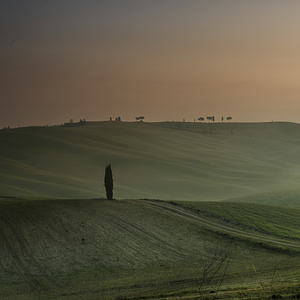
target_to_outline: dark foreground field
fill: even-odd
[[[247,297],[296,296],[300,294],[299,278],[300,252],[300,210],[254,204],[219,202],[169,202],[154,200],[115,200],[109,201],[101,199],[85,200],[21,200],[10,198],[2,198],[0,202],[0,299],[107,299],[181,297],[195,298],[200,297]]]

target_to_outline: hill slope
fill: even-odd
[[[291,190],[286,190],[274,192],[269,192],[249,195],[247,196],[239,197],[230,199],[226,199],[226,201],[235,202],[239,202],[256,203],[272,205],[278,206],[291,207],[300,208],[300,190],[298,189],[293,189]]]
[[[272,208],[238,204],[181,202],[175,203],[145,200],[108,201],[104,200],[10,200],[0,200],[0,288],[1,298],[26,299],[31,293],[43,299],[64,297],[72,299],[78,297],[89,299],[113,298],[119,295],[150,295],[185,289],[194,289],[199,287],[204,266],[213,259],[215,254],[229,245],[229,265],[226,282],[241,283],[241,277],[250,284],[252,280],[254,265],[256,274],[273,273],[275,267],[277,272],[290,268],[296,268],[299,264],[300,242],[299,234],[292,240],[293,229],[299,229],[298,220],[300,216],[300,211],[287,210],[274,212]],[[261,219],[259,214],[262,207],[268,216],[268,209],[278,221],[262,231],[255,231],[246,228],[242,222],[245,210],[250,211],[249,217]],[[241,223],[230,224],[226,220],[226,205],[234,206],[235,216]],[[275,233],[277,226],[284,226],[286,219],[290,219],[289,229],[279,235]]]
[[[266,192],[295,189],[300,181],[300,160],[298,154],[300,150],[300,126],[292,123],[225,124],[175,123],[145,123],[99,122],[70,127],[34,127],[0,131],[0,195],[9,196],[84,198],[91,198],[105,195],[103,184],[104,169],[106,164],[112,163],[115,186],[115,198],[149,198],[195,200],[218,200]]]

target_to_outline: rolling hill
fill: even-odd
[[[34,127],[0,130],[0,299],[114,299],[168,297],[195,299],[202,293],[213,299],[217,293],[224,299],[232,297],[269,297],[278,293],[287,297],[300,295],[299,273],[300,237],[300,192],[299,188],[300,176],[300,126],[292,123],[198,123],[168,122],[158,123],[89,122],[65,126]],[[102,198],[105,194],[103,181],[105,165],[112,163],[114,179],[114,197],[119,200],[107,201]]]
[[[258,288],[261,295],[261,286],[258,282],[263,283],[265,289],[272,286],[286,284],[294,291],[298,289],[300,244],[299,225],[300,210],[285,209],[277,210],[270,206],[234,203],[212,202],[169,202],[154,200],[117,200],[110,201],[101,199],[83,200],[42,200],[0,199],[0,295],[2,299],[107,299],[161,296],[176,292],[195,293],[199,296],[199,289],[213,291],[221,283],[222,275],[226,270],[226,278],[222,282],[223,292]],[[224,252],[227,256],[226,264],[208,282],[200,283],[209,265],[219,260]],[[260,216],[262,209],[270,218],[278,220],[272,223]],[[249,220],[258,220],[253,226],[249,226]]]
[[[298,154],[300,150],[300,125],[291,123],[201,123],[165,122],[159,123],[92,122],[88,122],[83,125],[21,128],[0,131],[0,195],[39,198],[90,198],[101,197],[105,195],[103,183],[104,169],[108,163],[112,163],[115,187],[115,197],[125,199],[147,198],[173,200],[221,200],[257,194],[297,189],[300,181],[300,160]]]
[[[264,204],[280,206],[300,208],[300,190],[298,189],[293,189],[291,190],[285,190],[273,192],[267,192],[263,193],[253,194],[246,196],[238,197],[230,199],[226,199],[226,201],[235,202],[260,203],[264,203]]]

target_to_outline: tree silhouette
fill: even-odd
[[[105,171],[105,176],[104,181],[106,192],[106,196],[108,200],[112,200],[113,198],[113,179],[112,175],[111,164],[107,165]]]
[[[232,117],[228,117],[226,119],[230,122],[231,119],[232,121]]]
[[[203,117],[199,117],[198,119],[200,122],[205,120],[204,119]]]
[[[142,122],[144,121],[142,120],[146,117],[142,116],[138,116],[140,117],[136,117],[136,120]]]

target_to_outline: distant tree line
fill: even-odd
[[[206,118],[210,123],[210,121],[215,122],[215,116],[207,116]],[[199,121],[201,122],[205,120],[205,118],[203,117],[199,117],[198,120]],[[232,121],[232,117],[227,117],[226,120],[230,122],[231,119]],[[222,119],[222,123],[224,121],[224,117],[222,115],[221,121]]]
[[[77,122],[76,122],[72,119],[68,120],[70,121],[65,123],[61,126],[71,127],[75,126],[84,125],[86,123],[86,119],[84,118],[85,119],[81,119]]]
[[[137,120],[135,121],[144,122],[142,121],[146,118],[143,116],[138,116],[134,118]],[[119,116],[120,117],[116,117],[114,120],[114,121],[119,122],[121,121],[121,117]],[[111,123],[113,120],[113,119],[111,116],[110,119]]]
[[[119,116],[115,118],[116,123],[117,122],[121,122],[121,117]],[[113,121],[113,119],[114,118],[110,117],[110,121]]]
[[[213,122],[215,122],[216,119],[215,116],[207,116],[206,118],[210,124],[211,120]],[[143,120],[146,118],[143,116],[139,116],[135,117],[135,119],[136,121],[143,122]],[[229,116],[225,118],[222,115],[221,119],[222,123],[225,119],[229,122],[233,119],[231,118],[233,117]],[[205,117],[199,117],[197,120],[201,122],[205,121]],[[114,121],[119,122],[121,121],[121,117],[119,116],[120,117],[116,117]],[[113,119],[114,118],[110,117],[110,121],[113,121]],[[185,119],[183,119],[183,122],[185,122]],[[197,119],[194,119],[194,123],[196,120]],[[173,123],[173,118],[172,121]]]

